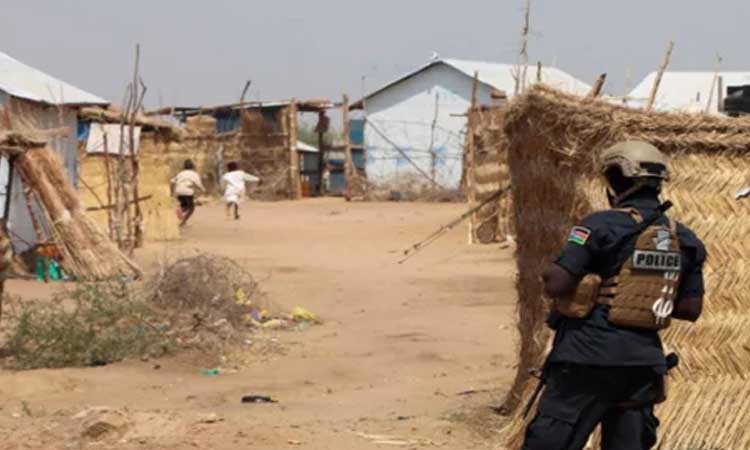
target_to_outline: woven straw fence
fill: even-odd
[[[705,243],[709,256],[704,272],[707,290],[703,317],[695,324],[678,322],[663,334],[665,346],[678,352],[682,365],[672,373],[669,399],[656,410],[662,421],[659,449],[667,450],[703,446],[720,449],[750,448],[750,332],[750,270],[750,200],[735,200],[734,193],[750,182],[750,119],[734,119],[688,114],[649,113],[612,105],[604,101],[570,96],[540,84],[514,101],[504,118],[513,195],[513,219],[517,235],[519,359],[518,373],[505,405],[516,416],[509,427],[508,448],[518,449],[525,423],[519,415],[536,382],[528,374],[529,369],[541,366],[550,334],[544,323],[549,302],[543,298],[540,273],[545,264],[557,255],[570,228],[590,212],[608,207],[597,169],[597,156],[605,147],[627,138],[648,140],[669,155],[672,178],[665,186],[664,198],[675,203],[669,215],[691,227]]]
[[[478,107],[469,112],[467,128],[470,135],[466,142],[466,155],[473,155],[473,162],[469,156],[467,187],[470,191],[468,196],[472,207],[476,206],[490,197],[503,187],[507,186],[509,181],[509,171],[507,161],[507,144],[503,129],[504,124],[503,113],[506,108],[505,104],[497,106]],[[472,242],[486,243],[505,240],[511,233],[510,215],[511,205],[510,196],[504,195],[495,202],[487,204],[471,217]]]

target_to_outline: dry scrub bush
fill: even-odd
[[[4,323],[6,330],[2,355],[6,356],[5,366],[20,369],[49,368],[103,365],[131,357],[155,357],[181,349],[195,349],[212,356],[224,354],[230,346],[242,343],[258,328],[290,329],[305,322],[305,318],[295,318],[293,314],[285,314],[261,292],[252,275],[230,258],[206,254],[198,254],[164,265],[150,281],[140,284],[120,282],[76,284],[72,290],[62,293],[51,301],[15,302]]]
[[[4,353],[12,358],[6,361],[9,366],[18,369],[53,368],[73,366],[90,366],[107,364],[127,357],[158,356],[168,351],[172,344],[155,310],[123,282],[87,283],[77,284],[74,289],[58,296],[51,302],[32,301],[23,303],[6,319],[10,325]]]

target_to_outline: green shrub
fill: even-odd
[[[6,334],[7,338],[4,354],[11,357],[12,366],[19,369],[48,368],[103,365],[129,357],[154,356],[166,352],[172,344],[153,309],[123,282],[77,284],[73,290],[55,298],[53,302],[24,302],[6,323],[11,327]]]

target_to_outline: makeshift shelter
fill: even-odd
[[[112,233],[114,212],[113,187],[117,169],[116,160],[120,154],[120,145],[127,161],[128,174],[132,179],[132,167],[129,143],[129,119],[124,120],[121,110],[88,107],[80,109],[78,134],[79,144],[78,154],[79,166],[79,194],[90,215],[102,229],[108,229]],[[170,240],[179,238],[178,221],[175,211],[175,202],[171,195],[169,181],[174,174],[167,155],[163,153],[165,148],[179,146],[187,134],[182,127],[162,119],[137,114],[134,121],[134,145],[133,154],[139,164],[138,176],[132,181],[137,182],[138,204],[142,215],[144,234],[143,238],[147,240]],[[134,209],[135,202],[132,198],[128,208]],[[125,133],[125,139],[120,140],[121,131]]]
[[[43,217],[49,225],[52,242],[60,254],[62,267],[77,279],[86,280],[105,280],[117,277],[136,278],[141,275],[140,269],[114,245],[87,215],[69,178],[58,154],[47,146],[46,140],[37,136],[25,134],[14,131],[2,131],[0,135],[0,154],[9,161],[10,172],[23,180],[26,198],[36,200],[39,210],[43,213]]]
[[[77,179],[77,143],[76,139],[77,113],[81,107],[89,105],[108,105],[108,101],[86,92],[27,65],[3,53],[0,53],[0,110],[4,111],[4,122],[0,122],[0,130],[14,128],[32,129],[43,133],[49,147],[57,152],[63,162],[69,181],[75,186]],[[16,175],[12,182],[12,192],[9,209],[8,226],[14,250],[18,253],[28,250],[49,236],[38,236],[33,225],[32,218],[20,179]],[[0,186],[7,186],[8,166],[6,160],[0,160]],[[0,193],[0,204],[5,204],[7,193]],[[32,204],[31,208],[38,208]]]
[[[439,187],[450,190],[459,189],[463,173],[464,136],[467,122],[466,113],[471,106],[474,76],[478,73],[478,85],[476,91],[477,104],[491,104],[491,93],[497,90],[506,92],[511,99],[516,87],[517,65],[455,59],[436,59],[373,91],[351,106],[353,110],[361,110],[364,117],[354,120],[353,124],[363,129],[367,179],[372,183],[396,188],[406,180],[417,178],[425,185],[436,183]],[[584,94],[590,90],[590,86],[558,68],[544,67],[537,76],[537,67],[528,67],[526,85],[533,85],[539,76],[542,81],[571,93]]]
[[[324,99],[257,102],[253,101],[210,107],[170,107],[146,113],[153,116],[166,116],[176,118],[184,124],[188,133],[182,144],[183,151],[195,155],[206,164],[199,163],[199,169],[204,176],[212,178],[218,185],[218,178],[223,172],[223,164],[228,161],[236,161],[247,171],[260,176],[263,181],[253,192],[253,197],[267,199],[298,198],[307,195],[319,194],[325,158],[310,155],[311,151],[306,151],[298,146],[298,115],[305,113],[318,114],[316,129],[319,137],[318,153],[323,153],[327,150],[323,144],[323,137],[328,131],[330,120],[325,111],[342,105]],[[313,159],[317,159],[317,167],[309,167]]]
[[[750,409],[748,403],[750,368],[750,295],[747,290],[750,274],[746,267],[750,254],[750,202],[735,199],[735,193],[747,184],[750,171],[750,119],[735,119],[692,114],[651,113],[613,105],[602,100],[578,98],[544,86],[536,86],[512,103],[504,118],[513,196],[513,214],[517,236],[519,361],[515,382],[506,401],[506,408],[515,413],[508,448],[518,448],[524,424],[519,406],[528,399],[536,380],[529,375],[529,369],[541,366],[550,333],[544,323],[548,302],[543,296],[540,273],[545,264],[557,255],[570,228],[590,212],[607,207],[604,186],[597,172],[597,157],[604,148],[623,139],[641,139],[652,143],[670,156],[671,180],[666,184],[663,196],[675,204],[669,215],[691,227],[705,243],[709,257],[704,271],[706,290],[704,314],[696,324],[677,322],[663,334],[664,343],[680,355],[681,364],[672,374],[668,401],[656,408],[663,424],[659,430],[660,449],[713,448],[737,449],[750,447]]]

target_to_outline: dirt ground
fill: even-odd
[[[253,273],[269,296],[286,309],[298,304],[320,315],[325,323],[300,331],[264,331],[243,350],[249,363],[235,369],[228,367],[217,376],[204,376],[202,364],[183,355],[149,361],[133,360],[96,368],[0,372],[0,449],[66,449],[89,448],[143,449],[348,449],[417,448],[476,449],[499,448],[501,419],[489,410],[502,399],[513,372],[515,342],[512,250],[491,246],[466,246],[467,228],[462,225],[403,265],[396,264],[402,250],[460,214],[465,204],[347,203],[339,199],[317,199],[295,202],[245,203],[241,221],[225,221],[220,204],[201,207],[177,244],[151,244],[137,255],[144,267],[152,267],[159,258],[206,250],[234,258]],[[114,415],[119,428],[99,440],[81,435],[91,417],[103,414]],[[13,280],[7,288],[11,293],[29,297],[47,295],[51,285]],[[267,394],[279,401],[274,404],[241,404],[242,395]]]

